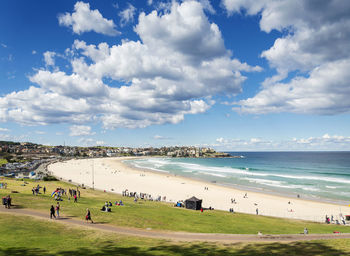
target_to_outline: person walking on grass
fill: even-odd
[[[46,187],[44,185],[43,191],[45,195],[46,192]]]
[[[12,204],[11,203],[11,201],[12,200],[9,194],[7,197],[6,205],[7,203],[7,207],[9,210]]]
[[[55,212],[55,209],[53,205],[51,205],[50,212],[50,218],[51,220],[53,216],[56,220]]]
[[[75,193],[74,198],[74,203],[78,202],[77,201],[77,195]]]
[[[56,209],[57,216],[59,219],[60,215],[59,217],[60,206],[59,202],[57,202]]]
[[[90,219],[91,223],[93,223],[93,220],[91,218],[91,214],[89,209],[87,208],[86,216],[85,217],[87,223]]]

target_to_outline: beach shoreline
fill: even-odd
[[[211,207],[215,209],[227,211],[231,208],[236,212],[269,216],[324,222],[326,215],[332,216],[340,221],[339,213],[345,215],[350,214],[350,207],[344,205],[310,200],[303,198],[288,197],[269,193],[263,193],[266,191],[253,191],[238,189],[231,186],[225,186],[221,184],[212,183],[168,173],[163,173],[149,169],[132,167],[122,161],[136,159],[128,157],[119,157],[117,158],[75,159],[63,162],[54,163],[47,168],[52,174],[65,180],[89,187],[92,187],[92,179],[94,176],[94,188],[120,194],[126,189],[131,192],[144,193],[151,195],[154,199],[160,196],[168,202],[175,203],[181,200],[183,201],[193,196],[203,200],[203,207],[207,208]],[[247,198],[243,197],[247,192]],[[235,203],[231,203],[234,198]]]
[[[214,181],[216,182],[209,182],[203,179],[194,177],[187,177],[179,175],[175,175],[169,172],[154,170],[149,168],[143,167],[138,167],[131,164],[126,163],[126,161],[137,159],[146,159],[150,157],[132,157],[129,159],[122,160],[122,164],[134,169],[141,171],[149,172],[162,175],[171,175],[181,177],[185,179],[202,182],[214,186],[216,185],[235,189],[238,190],[248,192],[254,192],[263,194],[272,195],[283,197],[291,199],[297,199],[297,193],[287,194],[287,192],[274,190],[270,190],[260,187],[245,186],[240,184],[226,183],[220,182]],[[302,194],[300,198],[306,201],[324,203],[337,205],[348,206],[347,202],[343,200],[337,200],[328,198],[314,197]],[[165,157],[161,157],[155,156],[154,158],[167,158]]]

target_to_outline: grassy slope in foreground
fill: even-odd
[[[149,228],[161,230],[182,231],[190,232],[211,233],[255,234],[259,231],[265,234],[293,234],[303,232],[304,227],[308,228],[310,233],[331,233],[334,231],[339,231],[345,233],[350,233],[350,227],[321,224],[304,221],[277,218],[225,212],[221,211],[204,211],[204,212],[188,210],[181,208],[175,208],[170,204],[158,202],[144,201],[140,200],[136,203],[130,198],[123,197],[120,195],[87,189],[85,190],[81,189],[81,197],[76,204],[64,196],[61,205],[61,215],[69,216],[74,218],[83,219],[87,208],[90,208],[93,220],[114,225],[141,228]],[[50,197],[51,192],[57,187],[68,188],[75,188],[71,184],[60,182],[40,182],[28,180],[26,186],[21,186],[24,181],[9,179],[1,180],[8,183],[8,188],[0,190],[0,197],[8,194],[12,191],[17,191],[20,193],[12,193],[13,203],[19,207],[34,209],[46,212],[49,216],[49,208],[51,204],[55,205],[56,201]],[[125,206],[113,206],[111,213],[102,212],[99,210],[106,201],[116,202],[115,201],[123,200]],[[42,186],[46,185],[47,191],[46,195],[41,194],[33,197],[31,189],[39,183]]]
[[[34,255],[38,256],[47,255],[82,255],[86,256],[93,255],[141,255],[145,256],[152,255],[189,255],[193,256],[200,255],[238,255],[242,256],[246,255],[259,256],[267,255],[271,256],[276,255],[287,255],[291,256],[296,255],[310,256],[314,255],[325,256],[344,256],[350,254],[350,243],[349,239],[316,241],[308,242],[280,243],[230,244],[204,243],[178,243],[161,240],[123,236],[92,230],[85,229],[71,228],[54,221],[37,220],[30,217],[18,216],[14,216],[7,214],[0,214],[0,255]]]

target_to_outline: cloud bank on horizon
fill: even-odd
[[[115,13],[113,17],[105,18],[104,12],[83,1],[77,1],[68,12],[56,13],[57,25],[72,34],[72,41],[66,43],[64,52],[50,49],[43,52],[43,65],[28,76],[31,86],[0,95],[0,122],[10,122],[22,125],[70,124],[70,136],[77,137],[84,143],[92,142],[86,137],[96,134],[89,125],[99,123],[103,129],[112,130],[118,128],[143,128],[154,125],[177,124],[183,121],[187,115],[195,115],[205,113],[227,101],[234,112],[245,115],[265,115],[275,113],[289,113],[315,115],[337,115],[349,113],[350,103],[350,2],[342,0],[321,1],[267,0],[221,0],[219,5],[213,5],[214,1],[204,0],[187,0],[183,1],[147,1],[148,11],[133,3],[126,3],[125,8],[114,5]],[[233,16],[248,19],[253,16],[258,20],[260,32],[277,34],[273,44],[260,52],[259,58],[267,62],[268,68],[242,60],[229,46],[219,24]],[[257,73],[265,77],[253,93],[243,94],[246,82]],[[120,43],[82,39],[82,35],[88,33],[113,38]],[[224,147],[237,144],[235,140],[220,137],[213,145]],[[173,137],[169,135],[154,135],[154,140]],[[126,33],[122,28],[130,26],[130,33]],[[2,48],[8,48],[8,44],[1,42]],[[238,31],[233,30],[228,33],[235,35]],[[254,144],[263,142],[259,141],[247,141]],[[335,136],[323,139],[329,141]],[[3,133],[9,129],[2,128]]]

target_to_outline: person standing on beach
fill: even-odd
[[[53,205],[51,205],[50,212],[50,218],[51,220],[53,216],[56,220],[55,212],[55,209]]]
[[[91,214],[89,209],[87,208],[86,216],[85,217],[87,223],[90,219],[91,223],[93,223],[93,220],[91,218]]]

